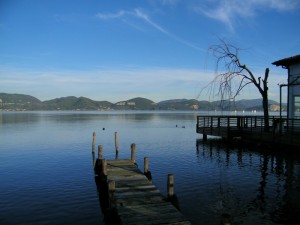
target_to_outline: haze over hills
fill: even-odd
[[[20,94],[14,94],[0,93],[0,110],[77,110],[244,110],[248,111],[255,110],[262,110],[262,99],[242,100],[233,102],[225,101],[222,102],[218,101],[208,102],[210,101],[199,101],[195,99],[175,99],[167,100],[156,103],[148,99],[139,97],[115,103],[113,103],[106,101],[97,101],[84,97],[74,97],[76,96],[63,97],[45,101],[41,101],[33,96]],[[273,100],[269,100],[270,111],[279,111],[279,103]]]

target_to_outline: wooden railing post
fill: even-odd
[[[115,132],[115,145],[116,155],[118,152],[118,132]]]
[[[115,201],[114,199],[115,185],[115,181],[113,180],[109,180],[108,183],[108,187],[109,203],[109,207],[112,208],[113,208],[115,204],[114,205]]]
[[[133,142],[133,144],[131,144],[131,161],[135,162],[135,156],[136,146]]]
[[[92,145],[95,145],[96,141],[96,132],[93,132],[93,138]]]
[[[102,172],[104,176],[107,176],[107,161],[108,160],[104,159],[102,161]]]
[[[149,165],[149,161],[148,157],[144,157],[144,174],[147,174],[148,173]]]
[[[102,147],[102,145],[98,145],[98,159],[102,159],[103,152]]]
[[[168,174],[167,191],[168,189],[168,198],[172,198],[174,195],[174,175],[172,174]]]

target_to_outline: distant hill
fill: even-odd
[[[187,100],[189,99],[176,99],[172,100],[168,100],[157,103],[157,106],[159,110],[195,110],[206,109],[210,107],[210,103],[207,101],[200,101],[193,99]]]
[[[249,111],[256,110],[262,110],[262,99],[242,99],[244,100],[230,101],[215,101],[211,102],[211,108],[213,108],[219,110],[229,110],[227,111],[236,110],[245,110]],[[274,105],[278,105],[280,104],[275,101],[271,100],[269,100],[269,106]]]
[[[107,101],[95,101],[88,98],[83,97],[79,97],[79,98],[72,96],[68,96],[70,97],[65,97],[53,99],[54,100],[45,101],[43,102],[45,106],[47,109],[52,110],[94,110],[109,109],[112,104],[113,103],[111,103]]]
[[[15,110],[34,110],[38,109],[39,110],[43,109],[43,103],[38,99],[32,96],[28,95],[18,94],[14,94],[0,93],[0,109]]]
[[[73,96],[63,97],[45,101],[41,101],[34,97],[29,95],[15,94],[0,93],[0,110],[236,110],[240,111],[242,110],[249,111],[253,110],[262,111],[262,99],[252,99],[250,100],[246,99],[233,102],[225,101],[215,101],[211,102],[207,101],[199,101],[195,99],[175,99],[167,100],[156,103],[148,99],[139,97],[115,103],[116,104],[106,101],[95,101],[85,97],[77,97]],[[270,111],[279,111],[279,103],[269,99],[269,105]],[[286,107],[285,103],[282,107]]]
[[[117,102],[117,103],[112,105],[112,108],[116,110],[155,110],[156,108],[156,103],[151,100],[145,98],[137,97],[138,98],[129,99],[131,100]]]

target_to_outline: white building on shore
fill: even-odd
[[[287,114],[289,119],[295,118],[299,119],[300,117],[300,55],[296,55],[291,57],[282,59],[274,62],[271,64],[278,66],[283,66],[281,67],[288,70],[288,82],[287,84],[283,84],[281,88],[285,85],[288,89],[287,104],[288,102],[287,110]]]

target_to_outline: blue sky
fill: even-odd
[[[138,97],[145,97],[157,102],[162,100],[180,98],[191,98],[218,100],[216,96],[203,93],[199,96],[200,91],[215,77],[215,60],[208,50],[210,46],[220,43],[218,39],[223,39],[242,49],[240,53],[241,60],[258,76],[263,75],[266,67],[270,67],[269,87],[270,85],[269,98],[279,101],[279,89],[277,84],[286,82],[287,70],[275,67],[271,63],[280,59],[300,54],[300,0],[133,0],[64,0],[0,0],[0,92],[28,94],[43,100],[66,96],[83,96],[98,100],[107,100],[113,102]],[[259,98],[258,91],[248,86],[239,98]]]

